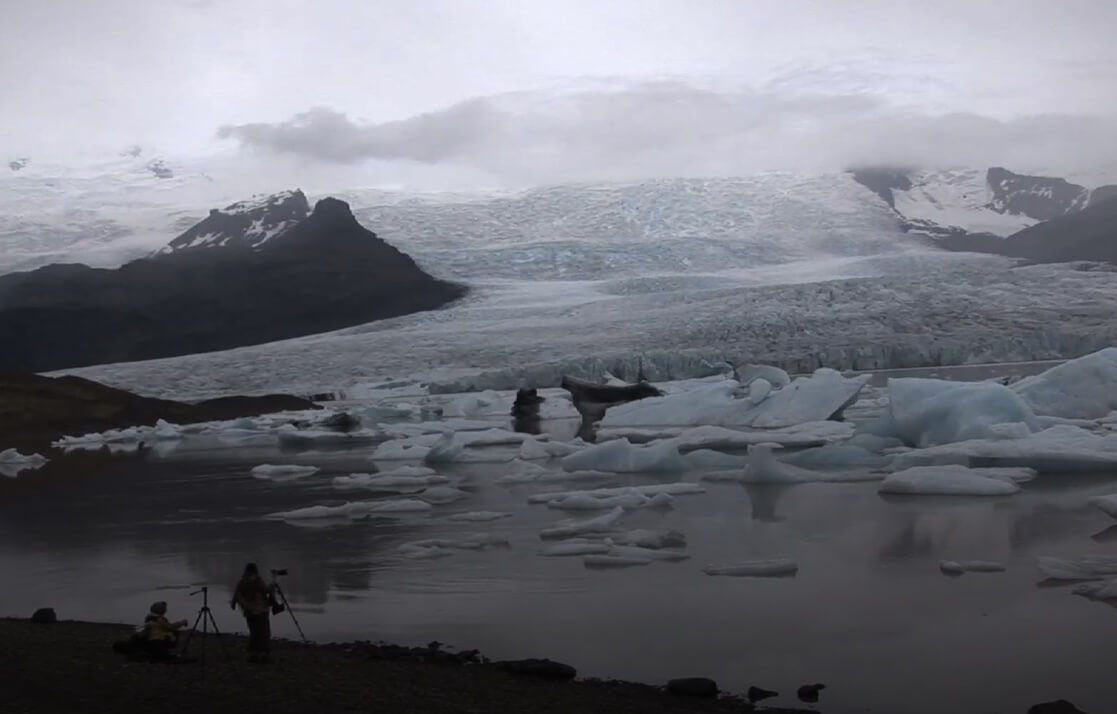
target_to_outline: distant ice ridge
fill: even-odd
[[[957,253],[932,255],[906,275],[810,283],[617,296],[602,295],[593,285],[542,283],[479,286],[476,296],[448,309],[378,322],[333,333],[208,354],[67,370],[71,373],[156,396],[195,399],[234,393],[294,392],[308,394],[360,390],[363,383],[405,377],[427,381],[432,392],[479,391],[527,386],[557,386],[563,373],[598,379],[607,372],[632,380],[641,366],[652,381],[728,372],[725,362],[770,364],[795,374],[809,373],[819,366],[860,370],[1072,358],[1117,344],[1117,273],[1051,265],[1012,268],[1006,259]]]

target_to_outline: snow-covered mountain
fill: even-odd
[[[1092,188],[1067,181],[1063,178],[1020,174],[1001,167],[991,167],[987,169],[962,169],[935,171],[919,171],[890,168],[863,168],[852,171],[855,179],[881,197],[898,215],[904,230],[938,239],[949,237],[958,238],[967,234],[980,234],[1006,237],[1044,221],[1074,213],[1117,194],[1117,186],[1108,185]]]
[[[234,203],[223,209],[212,209],[207,217],[177,237],[156,253],[161,254],[175,253],[202,248],[236,247],[257,248],[296,225],[310,214],[310,206],[304,193],[300,190],[289,190]]]

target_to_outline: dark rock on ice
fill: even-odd
[[[709,678],[691,677],[670,680],[666,686],[666,690],[673,695],[704,698],[716,698],[720,692],[715,681]]]
[[[797,691],[797,695],[800,700],[809,703],[814,703],[818,701],[821,690],[825,689],[825,684],[810,684],[800,686]]]
[[[513,419],[513,430],[520,433],[541,434],[540,417],[540,404],[546,399],[538,395],[537,388],[519,388],[516,397],[510,412]]]
[[[778,696],[778,692],[773,691],[754,686],[750,686],[747,692],[747,697],[750,702],[756,702],[771,698]]]
[[[33,613],[31,617],[31,621],[38,624],[52,624],[56,623],[58,619],[55,610],[52,608],[40,608]]]
[[[516,675],[535,677],[552,680],[573,680],[577,675],[576,669],[572,666],[546,659],[524,659],[494,662],[494,666]]]

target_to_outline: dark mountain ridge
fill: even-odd
[[[149,359],[226,349],[313,334],[443,306],[467,294],[466,287],[430,277],[410,258],[360,225],[345,202],[331,198],[321,199],[309,214],[298,210],[307,203],[301,191],[258,202],[237,204],[213,213],[155,255],[133,261],[115,269],[97,269],[77,264],[54,264],[33,271],[0,276],[0,370],[41,372],[88,365]]]

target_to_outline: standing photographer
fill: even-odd
[[[248,563],[245,567],[243,575],[235,586],[233,597],[230,604],[233,609],[240,605],[249,630],[249,661],[265,662],[270,661],[270,610],[275,585],[268,584],[261,578],[256,563]]]

